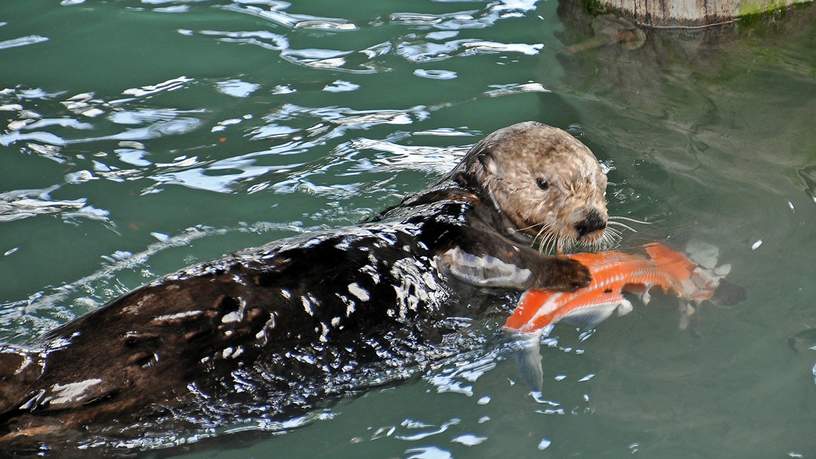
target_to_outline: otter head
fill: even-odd
[[[565,131],[536,122],[524,122],[497,131],[489,135],[469,152],[462,165],[465,175],[471,177],[470,183],[475,184],[492,202],[498,211],[506,217],[514,227],[509,231],[531,235],[533,245],[544,251],[564,252],[576,246],[599,247],[611,237],[606,230],[608,218],[605,195],[607,179],[599,162],[588,148]]]

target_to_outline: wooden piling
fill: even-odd
[[[809,2],[813,0],[583,0],[588,9],[597,12],[618,12],[635,18],[640,25],[655,27],[704,27],[733,21],[740,17],[758,15],[790,7],[796,4]]]

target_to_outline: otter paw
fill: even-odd
[[[535,286],[538,288],[567,291],[572,291],[589,285],[592,278],[589,269],[579,262],[570,259],[562,258],[551,258],[545,264],[545,274],[542,280],[542,285]]]

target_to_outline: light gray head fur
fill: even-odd
[[[512,230],[541,238],[532,242],[544,246],[544,241],[558,251],[564,251],[578,243],[589,246],[597,243],[602,239],[608,218],[605,195],[607,179],[601,166],[594,154],[583,144],[565,131],[536,122],[524,122],[495,131],[472,148],[457,171],[465,176],[470,184],[479,187],[482,194],[488,196],[494,206],[515,226]]]

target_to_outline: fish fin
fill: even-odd
[[[685,250],[690,260],[700,266],[708,270],[713,270],[717,265],[719,257],[719,248],[712,244],[698,240],[691,239],[687,242]]]
[[[644,246],[645,250],[656,266],[656,267],[674,277],[677,281],[682,282],[690,278],[697,265],[689,260],[687,256],[680,252],[676,251],[661,243],[652,243]]]
[[[621,317],[630,313],[633,309],[633,305],[627,299],[623,299],[620,303],[616,309],[618,317]],[[647,291],[643,294],[648,294]]]
[[[584,329],[594,328],[609,317],[620,305],[620,302],[614,302],[580,308],[572,311],[560,320],[566,323]]]
[[[694,315],[696,311],[695,307],[688,302],[682,301],[679,306],[680,316],[678,327],[681,330],[685,330],[690,326],[692,316]]]
[[[725,277],[730,273],[732,268],[731,264],[724,264],[716,267],[712,270],[715,275],[721,278]]]
[[[625,293],[634,295],[634,297],[639,299],[639,301],[645,305],[648,305],[651,299],[651,294],[650,292],[653,285],[639,284],[625,284],[623,288],[621,293]]]
[[[541,392],[543,385],[543,372],[542,359],[540,351],[540,343],[543,332],[540,330],[533,333],[524,333],[520,335],[517,347],[514,354],[520,375],[532,392]]]
[[[640,297],[641,301],[644,305],[648,305],[649,304],[651,299],[650,288],[645,288]]]

